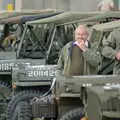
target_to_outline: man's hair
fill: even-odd
[[[89,33],[89,31],[87,26],[85,25],[80,25],[75,29],[75,33],[77,33],[79,29],[81,29],[85,30],[88,35]]]

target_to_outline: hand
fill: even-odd
[[[118,52],[115,57],[116,57],[117,60],[120,60],[120,52]]]
[[[88,48],[86,46],[84,41],[80,41],[82,42],[77,42],[78,47],[84,52],[87,51]]]
[[[79,45],[80,48],[83,52],[87,51],[88,48],[86,47],[85,42],[80,43],[80,47]]]

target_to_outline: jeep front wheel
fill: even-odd
[[[16,113],[15,109],[16,111],[16,109],[19,105],[21,102],[25,102],[29,104],[31,99],[33,99],[35,97],[40,97],[43,93],[38,90],[25,90],[27,91],[22,91],[15,95],[9,103],[8,105],[7,112],[7,120],[13,120],[15,114],[16,115],[15,111]]]

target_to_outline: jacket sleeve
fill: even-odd
[[[64,48],[63,48],[60,53],[60,54],[57,65],[57,75],[63,75],[64,63]]]
[[[107,39],[104,38],[102,43],[103,45],[102,54],[103,56],[111,59],[115,59],[115,56],[117,52],[116,47],[116,41],[115,32],[113,31],[108,37]]]
[[[97,44],[95,43],[93,44],[91,44],[91,49],[90,47],[87,51],[83,52],[84,57],[87,62],[91,65],[94,66],[98,66],[99,63],[101,58],[98,50],[97,49]]]

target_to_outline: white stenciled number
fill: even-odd
[[[30,77],[34,77],[45,76],[49,76],[49,71],[28,71],[28,76]]]
[[[34,71],[33,74],[33,76],[39,76],[39,71]]]
[[[44,76],[49,76],[49,71],[44,71]]]
[[[28,71],[28,77],[33,77],[33,71]]]

